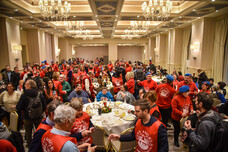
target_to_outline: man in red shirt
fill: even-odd
[[[109,61],[108,68],[111,73],[113,69],[113,66],[111,61]]]
[[[152,90],[155,90],[157,88],[157,84],[153,79],[152,81],[152,76],[150,72],[149,71],[146,75],[146,80],[143,81],[137,80],[137,82],[139,86],[143,86],[145,91],[148,92]]]
[[[94,66],[94,73],[96,78],[98,78],[100,75],[100,70],[98,62],[96,62]]]
[[[59,71],[58,66],[53,62],[55,61],[51,61],[51,65],[52,69],[54,72],[58,72]]]
[[[198,93],[198,89],[196,85],[192,80],[191,82],[192,75],[188,73],[186,75],[185,73],[184,81],[181,81],[179,84],[178,89],[179,91],[179,88],[185,85],[188,85],[190,89],[190,93],[189,96],[191,99],[192,101]]]
[[[177,91],[172,87],[172,83],[174,79],[173,76],[169,75],[165,78],[167,78],[167,83],[161,84],[159,84],[156,90],[158,99],[157,100],[156,104],[158,105],[162,118],[162,122],[167,126],[168,122],[168,120],[171,116],[171,112],[172,110],[171,105],[171,101],[174,95]]]
[[[41,73],[40,71],[40,76],[41,78],[45,77],[46,70],[46,66],[43,66],[42,69]]]

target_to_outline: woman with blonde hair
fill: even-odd
[[[133,95],[134,93],[135,88],[134,73],[132,72],[128,72],[125,77],[127,81],[125,84],[128,88],[128,92],[132,93]]]
[[[60,73],[58,72],[54,72],[53,75],[53,79],[54,85],[56,89],[60,95],[61,101],[63,102],[62,94],[63,95],[64,95],[68,92],[62,90],[62,86],[60,81],[58,80],[59,78]]]

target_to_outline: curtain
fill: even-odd
[[[224,63],[223,72],[224,70],[223,76],[223,80],[228,86],[228,36],[227,34],[226,40],[225,51]]]
[[[45,58],[49,64],[51,61],[52,59],[53,61],[52,54],[52,46],[53,48],[52,43],[51,35],[47,33],[45,33],[45,51],[46,49],[45,54]]]
[[[187,28],[189,29],[184,30],[183,34],[183,38],[182,51],[182,60],[181,64],[182,62],[181,70],[184,76],[185,73],[187,73],[186,65],[187,59],[188,46],[190,38],[191,30],[191,28]]]
[[[212,68],[212,75],[214,79],[215,83],[216,83],[222,80],[223,73],[224,55],[225,42],[226,40],[228,25],[228,19],[224,19],[216,22],[215,31],[214,49],[213,53]]]

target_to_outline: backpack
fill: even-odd
[[[29,103],[27,109],[29,114],[29,118],[32,120],[36,120],[40,118],[41,118],[43,110],[42,111],[43,107],[42,109],[42,104],[41,100],[39,96],[40,96],[40,92],[39,91],[37,97],[33,98],[28,97],[29,99]]]

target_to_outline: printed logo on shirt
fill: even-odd
[[[153,146],[152,139],[147,132],[143,130],[139,130],[136,135],[136,139],[138,144],[138,150],[144,152],[150,152]]]
[[[49,138],[44,138],[42,141],[42,147],[44,152],[54,152],[54,148],[53,144]]]
[[[168,97],[170,93],[169,89],[168,89],[164,87],[165,88],[161,88],[159,91],[160,96],[164,98],[167,98]]]
[[[88,129],[88,126],[86,122],[82,120],[83,121],[76,121],[76,122],[73,128],[74,133],[77,133],[82,132]]]

